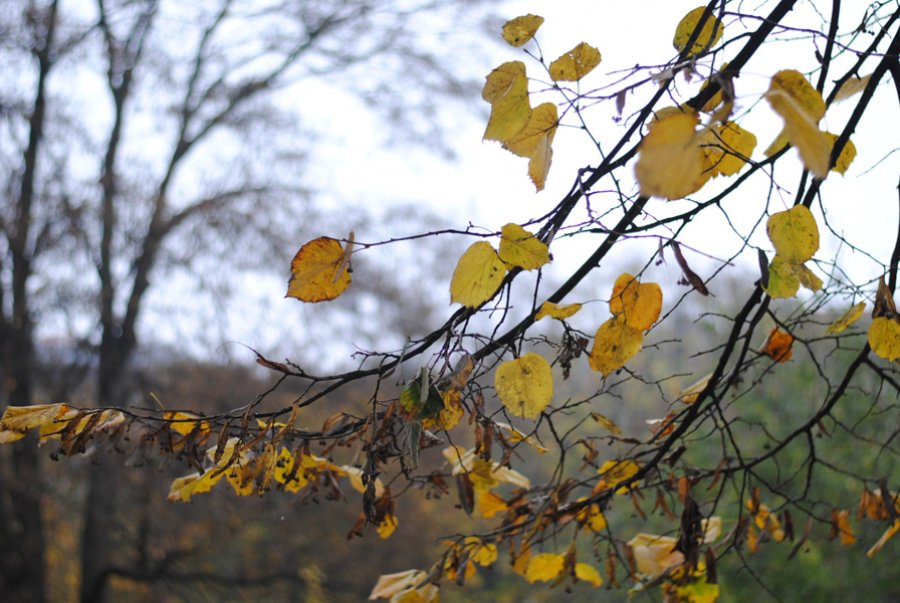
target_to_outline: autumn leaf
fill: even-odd
[[[594,567],[585,563],[579,562],[575,564],[574,571],[576,578],[581,581],[587,582],[594,587],[599,587],[604,583],[598,570]]]
[[[407,570],[407,571],[384,575],[380,576],[375,586],[369,596],[369,600],[374,600],[380,598],[388,599],[401,592],[408,589],[413,588],[422,582],[428,574],[421,570]]]
[[[615,488],[618,484],[628,480],[638,473],[640,467],[637,462],[629,459],[623,460],[610,460],[606,461],[599,467],[597,472],[602,478],[595,488],[595,492]],[[618,488],[615,494],[625,494],[629,489],[633,489],[638,485],[633,482],[628,488],[624,487]]]
[[[710,13],[697,37],[685,56],[689,57],[712,47],[721,39],[724,29],[720,21]],[[704,13],[705,7],[701,6],[689,11],[678,23],[672,45],[680,52],[685,50],[692,35]]]
[[[532,114],[528,96],[528,85],[524,63],[520,61],[513,61],[502,64],[488,75],[482,93],[483,99],[491,104],[491,114],[483,138],[504,143],[512,139],[526,127]]]
[[[42,428],[46,425],[51,424],[56,420],[61,411],[65,412],[69,408],[63,404],[45,404],[43,405],[19,406],[8,406],[0,419],[0,443],[10,443],[24,438],[29,429]]]
[[[367,486],[363,480],[363,469],[349,465],[340,466],[346,474],[350,482],[352,488],[358,492],[362,493],[366,492]],[[385,490],[383,482],[380,478],[374,478],[375,497],[380,499],[383,495]]]
[[[387,513],[384,518],[376,527],[376,531],[381,539],[388,539],[395,531],[398,525],[398,520],[393,514]]]
[[[796,262],[804,262],[812,258],[819,247],[819,234],[817,224],[810,210],[802,205],[796,205],[791,209],[773,214],[769,218],[767,222],[767,233],[775,248],[777,254],[789,261]]]
[[[212,470],[207,470],[206,472],[193,474],[177,478],[172,482],[168,496],[168,501],[175,501],[188,502],[193,495],[209,492],[223,476],[223,472]]]
[[[532,39],[537,31],[544,22],[544,18],[533,14],[526,15],[517,17],[507,22],[502,28],[502,38],[509,44],[514,47],[518,47],[522,46]]]
[[[791,347],[794,339],[790,334],[776,327],[771,331],[765,344],[760,352],[767,355],[777,362],[782,363],[789,361],[792,356],[792,351]]]
[[[839,510],[835,508],[832,512],[832,532],[830,539],[838,536],[842,545],[849,546],[856,542],[856,537],[850,523],[850,511],[846,509]]]
[[[472,549],[470,554],[472,561],[483,567],[488,567],[497,561],[498,557],[498,553],[497,546],[492,543],[484,543],[479,537],[468,537],[464,540],[464,544]]]
[[[874,353],[880,357],[892,362],[900,357],[900,323],[891,318],[883,317],[875,317],[869,328],[867,337],[869,345]]]
[[[478,510],[483,518],[489,519],[500,513],[504,513],[508,510],[508,506],[502,498],[488,490],[479,490],[476,494],[476,502]]]
[[[205,421],[195,421],[201,417],[191,413],[187,413],[178,411],[167,411],[163,413],[163,419],[171,421],[170,428],[180,434],[186,436],[190,434],[197,428],[201,431],[209,431],[210,427],[209,423]]]
[[[602,373],[605,377],[622,367],[641,350],[643,339],[642,331],[629,326],[624,320],[614,317],[604,322],[597,331],[594,338],[594,344],[589,357],[589,365],[592,370]]]
[[[629,326],[640,331],[646,331],[655,323],[659,316],[662,305],[662,294],[661,289],[657,283],[641,283],[634,277],[627,273],[622,273],[616,280],[609,304],[610,310],[616,318],[622,320]]]
[[[684,563],[684,555],[676,549],[678,541],[674,537],[643,533],[638,533],[627,543],[631,548],[636,564],[637,571],[649,579],[656,578],[669,569]]]
[[[525,443],[533,447],[539,453],[544,455],[548,449],[541,445],[539,441],[533,437],[529,436],[512,426],[504,422],[498,421],[494,421],[494,426],[498,428],[502,431],[507,442],[513,444],[521,442]]]
[[[638,160],[635,165],[635,173],[642,196],[657,196],[669,199],[679,199],[695,192],[701,187],[704,181],[703,172],[704,166],[703,155],[695,129],[698,118],[695,112],[686,112],[676,111],[648,124],[649,131],[640,144]]]
[[[621,435],[621,430],[619,426],[613,421],[601,414],[596,412],[591,412],[591,417],[602,427],[607,430],[614,435]]]
[[[842,148],[834,166],[830,169],[843,175],[856,156],[857,152],[852,140],[848,139]],[[825,132],[826,137],[830,140],[830,147],[829,154],[833,149],[834,145],[839,137],[838,135],[829,132]]]
[[[594,69],[601,61],[601,56],[599,51],[591,45],[582,42],[569,51],[565,53],[552,62],[549,67],[550,78],[554,81],[578,81]]]
[[[344,249],[336,238],[320,237],[303,245],[292,260],[291,267],[292,275],[289,281],[286,297],[292,297],[305,302],[318,302],[331,300],[337,297],[347,289],[352,281],[348,265],[344,265]]]
[[[712,373],[706,375],[680,392],[678,400],[687,405],[695,403],[699,397],[699,396],[707,387],[712,376]]]
[[[451,302],[458,302],[467,307],[474,308],[479,306],[493,296],[499,287],[506,273],[506,267],[492,246],[483,240],[471,245],[459,260],[452,276],[450,288]]]
[[[549,250],[546,244],[517,224],[509,223],[502,228],[499,249],[499,258],[508,265],[519,267],[526,270],[536,269],[550,262]]]
[[[866,88],[871,78],[872,74],[869,74],[861,78],[852,77],[843,83],[833,98],[836,102],[848,99]]]
[[[704,579],[687,584],[680,584],[674,589],[680,603],[714,603],[718,599],[720,592],[719,584],[710,584]]]
[[[516,471],[501,465],[495,461],[490,461],[477,457],[473,447],[465,451],[455,446],[449,446],[442,451],[443,455],[451,465],[452,476],[467,472],[476,489],[485,490],[495,487],[501,483],[507,483],[526,489],[530,487],[530,481],[527,477]]]
[[[532,111],[526,125],[516,134],[504,142],[503,147],[516,155],[529,158],[529,174],[538,191],[543,189],[552,159],[552,144],[558,125],[558,111],[556,105],[548,102],[540,105]]]
[[[546,317],[550,317],[559,320],[564,320],[574,315],[582,308],[582,304],[577,303],[566,305],[559,305],[552,302],[546,301],[541,306],[535,316],[536,321],[540,320]]]
[[[553,379],[550,365],[542,356],[533,352],[529,352],[521,357],[504,363],[497,368],[495,375],[495,388],[501,401],[509,412],[516,416],[532,420],[536,420],[553,398]]]
[[[746,164],[746,158],[750,158],[757,144],[756,136],[733,122],[725,122],[706,129],[698,141],[703,153],[704,167],[704,173],[709,177],[736,175]]]
[[[868,558],[874,557],[897,532],[900,532],[900,519],[895,519],[892,525],[886,530],[875,544],[868,550],[866,554]]]
[[[827,134],[819,130],[817,124],[825,112],[825,106],[820,94],[813,88],[802,74],[793,70],[784,70],[775,74],[770,83],[770,87],[765,96],[773,110],[784,120],[786,136],[789,142],[797,148],[804,166],[812,172],[817,178],[824,179],[828,173],[832,143]]]
[[[606,519],[599,505],[595,504],[591,504],[582,508],[576,516],[577,521],[587,530],[596,533],[603,531],[607,525]],[[576,502],[581,502],[587,499],[582,497]]]
[[[555,579],[562,573],[565,563],[565,556],[561,554],[544,553],[531,556],[529,560],[527,568],[525,572],[525,578],[529,583],[542,582],[547,582]]]
[[[827,328],[826,332],[830,334],[837,334],[841,333],[861,318],[864,312],[866,306],[866,302],[859,302],[852,307],[841,317]]]

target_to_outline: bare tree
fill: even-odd
[[[2,146],[4,169],[11,177],[7,197],[12,201],[2,215],[3,252],[0,298],[5,404],[26,405],[34,402],[35,325],[69,321],[73,337],[94,354],[78,374],[94,374],[97,403],[119,407],[130,399],[128,371],[139,345],[148,297],[155,280],[164,281],[163,270],[183,263],[201,270],[212,260],[223,267],[217,249],[185,251],[199,233],[212,232],[230,242],[251,241],[267,249],[286,249],[285,233],[302,229],[302,218],[312,214],[300,164],[307,149],[297,144],[295,117],[272,102],[292,84],[316,77],[351,83],[358,93],[414,131],[432,124],[408,119],[412,104],[423,108],[472,88],[435,58],[436,50],[417,40],[416,19],[430,12],[453,12],[473,19],[482,10],[467,2],[258,2],[219,0],[192,5],[158,0],[121,1],[97,0],[93,7],[54,2],[3,7],[3,29],[18,34],[1,50],[16,59],[20,77],[33,80],[33,99],[19,99],[11,92],[1,100],[9,140]],[[3,537],[5,556],[0,584],[18,600],[43,600],[43,549],[37,489],[25,484],[22,475],[39,475],[34,447],[17,444],[2,477],[5,487]],[[113,472],[102,459],[93,463],[82,544],[82,601],[101,601],[116,542]],[[403,95],[394,88],[400,75],[432,93]],[[366,66],[380,61],[379,77],[369,77]],[[75,57],[61,68],[56,65],[65,53]],[[66,28],[66,40],[59,41],[60,23]],[[46,136],[50,114],[54,136]],[[36,275],[42,286],[35,301]]]

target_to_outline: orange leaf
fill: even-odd
[[[776,327],[770,333],[768,339],[761,352],[769,356],[777,362],[782,363],[786,362],[792,358],[792,345],[794,338],[788,333]]]

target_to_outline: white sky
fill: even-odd
[[[568,191],[580,166],[597,164],[600,158],[582,131],[560,128],[554,143],[554,159],[545,191],[536,194],[527,176],[527,160],[510,155],[494,143],[481,141],[488,107],[478,96],[471,98],[470,110],[444,116],[453,126],[449,143],[458,156],[455,162],[413,146],[390,146],[384,125],[355,96],[313,86],[321,101],[316,122],[324,135],[315,145],[309,170],[319,206],[352,216],[360,207],[384,218],[389,225],[399,207],[409,204],[426,205],[442,217],[446,228],[463,228],[470,222],[496,231],[506,222],[521,222],[545,213]],[[697,5],[697,1],[616,2],[535,0],[508,3],[502,14],[509,18],[531,12],[547,18],[537,36],[548,62],[582,40],[598,47],[604,60],[582,83],[583,90],[603,86],[617,77],[612,74],[640,65],[662,64],[675,54],[670,41],[679,18]],[[830,222],[884,263],[889,258],[897,222],[896,161],[872,167],[896,146],[884,132],[883,116],[896,108],[890,94],[878,94],[853,138],[859,154],[844,178],[833,173],[823,186]],[[776,70],[792,67],[806,72],[815,66],[812,44],[808,41],[765,46],[736,82],[738,115],[757,104]],[[610,269],[603,267],[567,302],[603,298],[619,269],[645,263],[657,242],[621,244]],[[711,220],[697,220],[682,240],[713,257],[726,258],[740,242],[714,210]],[[284,280],[272,278],[252,283],[270,312],[289,321],[294,316],[309,320],[321,311],[283,298]],[[738,225],[758,216],[768,193],[768,178],[759,174],[726,207]],[[459,65],[470,76],[482,77],[503,61],[524,60],[531,77],[541,77],[540,66],[515,47],[485,45],[487,63]],[[758,136],[757,160],[780,129],[780,121],[763,102],[739,122]],[[615,121],[612,101],[587,110],[592,132],[609,149],[625,129]],[[562,241],[553,247],[555,262],[548,275],[559,280],[579,262],[578,255],[594,247],[596,236],[584,242]],[[793,157],[780,161],[776,177],[783,187],[784,209],[794,204],[792,193],[799,179],[799,164]],[[241,332],[241,324],[252,324],[237,318],[229,321],[229,339],[266,349],[268,338],[254,324],[251,332]],[[839,133],[853,106],[852,100],[829,111],[822,123],[824,128]],[[790,14],[789,22],[819,29],[820,18],[808,2]],[[857,25],[868,2],[844,2],[842,31]],[[856,281],[878,278],[876,266],[857,257],[849,264]],[[749,273],[748,284],[758,275],[755,254],[746,254],[738,259],[734,274]],[[680,275],[673,263],[652,274],[667,288],[674,288]],[[822,248],[815,258],[829,260],[837,251],[837,240],[826,235],[821,219]],[[663,213],[685,206],[654,199],[649,211]],[[677,85],[687,99],[698,90],[700,82],[687,83],[679,76]],[[636,98],[629,97],[624,115],[640,108],[649,86]],[[713,265],[694,254],[688,257],[697,272],[711,270]],[[771,251],[762,227],[751,241]],[[561,100],[552,94],[535,95],[531,104]],[[586,323],[604,318],[600,303],[596,313],[586,316],[585,330],[593,331]],[[726,39],[741,26],[726,18]],[[845,62],[832,66],[832,80],[842,75]],[[416,253],[429,253],[429,238],[419,242]],[[756,14],[766,14],[774,3],[760,3]],[[724,54],[727,61],[742,44],[736,43]],[[472,241],[459,237],[459,253]],[[695,197],[703,200],[716,182]],[[239,316],[260,309],[237,308]],[[370,240],[366,232],[356,232],[358,240]],[[456,257],[446,259],[449,274]],[[863,67],[863,73],[870,73],[875,63]],[[416,261],[401,254],[398,262]],[[322,232],[340,238],[345,232]],[[745,1],[743,11],[755,10]],[[345,358],[354,349],[347,343]],[[631,168],[622,171],[630,178]]]

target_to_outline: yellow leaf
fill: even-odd
[[[173,480],[168,496],[169,501],[174,501],[188,502],[193,495],[203,493],[208,493],[224,474],[222,472],[211,469],[202,474],[198,473],[180,477]]]
[[[892,362],[900,357],[900,324],[891,318],[883,317],[878,317],[873,319],[872,323],[868,331],[868,342],[873,352],[880,357]]]
[[[739,172],[746,163],[746,158],[750,158],[757,144],[756,136],[733,122],[726,122],[714,126],[705,131],[700,138],[700,144],[703,151],[704,163],[704,170],[714,177],[720,175],[730,176]]]
[[[553,379],[550,365],[542,356],[533,352],[529,352],[521,357],[504,363],[497,368],[495,375],[495,388],[501,401],[509,412],[516,416],[532,420],[537,419],[553,398]]]
[[[609,431],[614,435],[619,435],[622,433],[621,430],[617,424],[603,415],[599,413],[595,412],[591,412],[592,417],[600,426]]]
[[[724,29],[721,23],[714,15],[710,13],[691,47],[685,55],[689,57],[712,47],[721,39]],[[683,17],[677,26],[673,41],[673,45],[678,52],[684,51],[706,8],[701,6],[690,11]]]
[[[506,267],[491,245],[483,240],[471,245],[459,260],[452,276],[450,288],[451,302],[458,302],[467,307],[475,308],[491,298],[497,291],[506,273]]]
[[[529,175],[537,190],[543,189],[552,160],[552,144],[558,124],[558,114],[556,106],[552,103],[543,103],[533,110],[526,126],[504,143],[503,147],[516,155],[529,158]]]
[[[577,303],[566,305],[560,305],[547,301],[542,304],[535,316],[535,320],[540,320],[545,317],[549,317],[560,320],[563,320],[572,316],[582,309],[582,304]]]
[[[483,518],[489,519],[500,513],[505,513],[508,507],[503,499],[489,490],[479,490],[476,494],[476,502],[479,512]]]
[[[635,167],[635,172],[640,188],[641,195],[676,199],[684,197],[697,191],[703,185],[703,155],[695,129],[697,115],[693,112],[674,112],[648,124],[649,131],[640,144],[640,152]]]
[[[861,78],[852,77],[843,83],[833,99],[836,101],[841,101],[851,97],[865,89],[870,79],[872,74],[869,74]]]
[[[565,556],[561,554],[541,553],[530,558],[525,574],[525,578],[529,583],[542,582],[547,582],[555,579],[562,573],[565,562]]]
[[[182,435],[186,436],[193,432],[199,423],[199,431],[204,432],[210,429],[209,423],[205,421],[194,421],[190,419],[199,419],[198,415],[177,411],[167,411],[163,413],[163,419],[171,421],[170,428],[174,431]]]
[[[540,140],[534,153],[529,160],[529,176],[538,192],[544,189],[547,177],[552,160],[553,153],[551,143],[552,141],[550,137],[545,137]]]
[[[483,138],[487,140],[494,140],[504,143],[512,139],[528,124],[531,114],[531,109],[528,96],[528,85],[524,63],[519,60],[502,64],[488,75],[482,93],[483,99],[491,104],[491,114]]]
[[[704,533],[704,538],[703,540],[704,544],[710,544],[717,540],[721,534],[722,528],[722,519],[718,516],[712,516],[701,521],[701,528]]]
[[[390,514],[386,514],[384,518],[376,527],[376,531],[381,539],[388,539],[393,534],[397,527],[398,521],[394,515]]]
[[[502,229],[499,251],[499,258],[508,265],[515,266],[528,270],[537,269],[550,261],[548,246],[516,223],[508,223]]]
[[[517,17],[507,22],[502,29],[502,38],[509,44],[514,47],[520,47],[532,39],[539,28],[544,22],[544,18],[531,14]]]
[[[655,323],[659,316],[662,304],[662,294],[661,289],[657,283],[641,283],[634,277],[627,273],[622,273],[616,280],[609,304],[610,310],[616,318],[622,320],[629,326],[640,331],[646,331]]]
[[[641,331],[630,326],[623,320],[613,317],[602,324],[595,334],[594,343],[589,359],[589,365],[592,370],[600,372],[605,377],[622,367],[639,352],[642,346],[643,336]]]
[[[46,405],[16,406],[8,406],[0,419],[0,443],[9,443],[24,438],[27,431],[36,428],[43,428],[48,425],[53,425],[59,414],[68,410],[66,404],[44,404]]]
[[[581,509],[576,516],[577,521],[586,529],[597,534],[606,528],[607,523],[605,517],[598,504],[591,504]],[[587,499],[583,497],[576,502],[581,502]]]
[[[552,62],[549,67],[550,78],[554,81],[578,81],[595,68],[601,61],[600,51],[593,47],[583,42]]]
[[[799,264],[797,273],[800,284],[807,289],[814,291],[820,290],[823,286],[823,281],[805,265]]]
[[[837,159],[832,170],[843,175],[856,156],[857,152],[852,140],[848,139]],[[824,132],[830,142],[829,155],[832,149],[839,136],[828,132]]]
[[[498,558],[498,551],[496,545],[491,543],[484,543],[477,537],[467,537],[464,541],[466,545],[472,547],[471,558],[474,562],[483,567],[487,567],[493,564]]]
[[[766,149],[763,154],[767,157],[770,157],[781,151],[783,148],[787,147],[790,143],[788,139],[786,131],[783,128],[776,138]]]
[[[713,603],[718,599],[720,592],[719,585],[707,583],[705,579],[686,584],[678,585],[675,589],[679,602],[684,603]]]
[[[305,302],[316,302],[332,300],[337,297],[347,289],[351,282],[349,266],[344,263],[344,250],[339,241],[328,237],[320,237],[303,245],[292,260],[291,267],[292,275],[289,281],[286,297],[293,297]]]
[[[513,563],[513,572],[522,576],[526,576],[528,567],[531,559],[531,549],[529,545],[523,544],[522,550],[515,557]]]
[[[827,135],[818,129],[817,123],[824,114],[824,102],[819,94],[799,72],[791,70],[785,70],[777,73],[772,79],[766,97],[771,107],[785,121],[785,133],[790,143],[796,147],[805,166],[818,178],[823,179],[827,174],[830,160],[831,142]]]
[[[803,74],[795,70],[783,70],[776,73],[772,78],[770,84],[770,90],[777,90],[785,94],[797,104],[810,119],[817,123],[826,114],[826,105],[821,95],[809,82]]]
[[[598,587],[604,583],[598,570],[589,564],[579,562],[575,564],[575,575],[578,580],[587,582],[593,586]]]
[[[450,389],[442,393],[443,407],[436,417],[424,419],[422,424],[425,429],[448,430],[453,429],[459,422],[464,415],[464,410],[461,403],[461,395],[459,389]]]
[[[353,489],[361,493],[366,493],[367,486],[363,482],[363,470],[360,468],[348,465],[343,465],[341,468],[343,469],[347,476]],[[375,478],[375,494],[376,498],[381,498],[384,492],[384,484],[380,478]]]
[[[866,302],[859,302],[848,310],[844,315],[827,328],[827,333],[832,334],[838,334],[843,332],[851,325],[860,319],[862,316],[866,306]]]
[[[548,102],[540,105],[533,110],[527,124],[523,129],[504,143],[503,147],[518,156],[532,158],[539,152],[539,148],[542,143],[552,143],[558,124],[558,111],[556,105]]]
[[[413,569],[402,572],[380,576],[375,586],[369,596],[369,600],[374,600],[380,598],[389,598],[402,591],[414,587],[422,582],[427,575],[425,571]]]
[[[675,549],[678,541],[673,537],[643,533],[639,533],[627,543],[631,547],[638,571],[646,577],[652,579],[662,574],[667,570],[684,562],[684,555]]]
[[[475,456],[474,448],[465,451],[455,446],[449,446],[441,452],[452,466],[452,475],[467,473],[472,481],[476,490],[487,490],[503,483],[509,483],[526,489],[530,487],[530,481],[527,477],[516,471],[503,466],[494,461],[490,461]]]
[[[546,448],[542,446],[538,440],[529,436],[508,424],[500,421],[494,421],[494,425],[505,433],[505,438],[509,443],[514,444],[519,442],[523,442],[528,444],[535,448],[541,455],[547,452]]]
[[[768,285],[765,290],[767,294],[773,298],[788,298],[796,295],[800,285],[799,270],[802,264],[790,261],[781,256],[776,254],[769,266],[768,273]]]
[[[895,519],[894,523],[888,528],[874,545],[868,550],[866,554],[868,558],[874,557],[895,534],[900,531],[900,519]]]
[[[812,258],[819,247],[819,234],[817,224],[810,210],[802,205],[797,205],[789,210],[776,213],[770,216],[767,222],[767,233],[775,248],[777,255],[790,262],[804,262]]]
[[[437,603],[439,600],[439,589],[437,585],[430,583],[416,588],[410,588],[393,595],[390,599],[390,603]]]
[[[709,382],[712,377],[712,372],[697,381],[680,392],[679,399],[684,404],[689,405],[695,403],[703,391],[708,386]]]
[[[629,479],[638,473],[640,466],[635,461],[628,459],[623,460],[609,460],[603,463],[598,470],[601,479],[595,488],[596,492],[614,488],[620,483]],[[627,493],[628,489],[634,489],[638,483],[632,483],[629,488],[623,487],[616,490],[616,494],[623,494]]]
[[[771,331],[767,340],[761,352],[767,355],[777,362],[782,363],[786,362],[792,358],[792,345],[794,338],[787,332],[783,331],[776,327]]]

